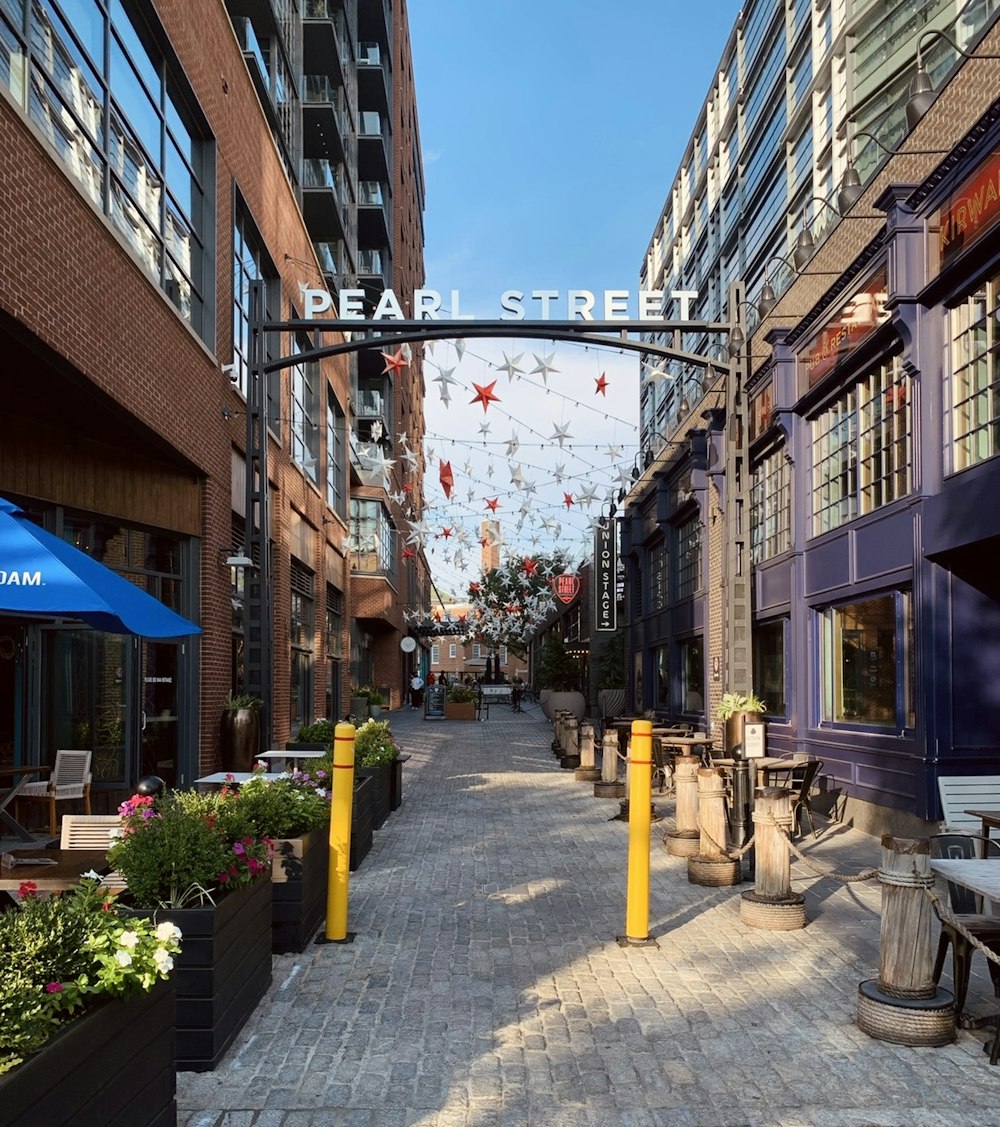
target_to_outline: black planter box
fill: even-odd
[[[150,993],[126,1000],[111,999],[78,1017],[62,1029],[48,1044],[11,1072],[0,1076],[0,1121],[7,1127],[167,1127],[176,1126],[174,1047],[175,996],[171,983],[159,982]]]
[[[373,813],[373,782],[370,778],[356,776],[352,807],[349,869],[354,872],[358,867],[372,847]]]
[[[376,830],[380,829],[390,814],[390,786],[391,764],[386,764],[374,767],[356,767],[356,776],[372,779],[372,827]]]
[[[135,916],[173,921],[183,932],[181,953],[176,962],[174,975],[177,997],[176,1065],[179,1071],[204,1071],[214,1069],[269,987],[271,975],[272,881],[260,878],[250,885],[219,897],[216,906],[177,909],[131,910]]]
[[[329,829],[325,827],[313,831],[299,838],[275,840],[272,862],[272,953],[302,952],[316,933],[326,914],[327,888],[329,861]]]
[[[402,764],[410,758],[410,754],[401,754],[390,765],[390,794],[389,803],[391,812],[400,808],[402,804],[403,781],[402,776]]]

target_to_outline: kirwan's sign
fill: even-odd
[[[371,294],[361,289],[340,289],[335,298],[325,290],[302,286],[305,319],[311,320],[326,316],[341,320],[472,320],[476,315],[462,312],[460,290],[451,290],[447,306],[439,290],[419,289],[406,296],[410,312],[405,312],[402,304],[392,289],[382,291],[372,311]],[[581,320],[630,320],[631,291],[615,289],[602,291],[533,289],[528,292],[507,289],[499,298],[500,320],[550,319]],[[679,320],[689,320],[691,307],[698,297],[698,291],[688,290],[641,290],[636,293],[637,319],[643,321],[667,320],[665,313],[668,301],[676,303]]]
[[[1000,217],[1000,149],[989,156],[973,175],[946,199],[939,212],[939,246],[942,264],[948,263],[962,250],[984,234]]]
[[[853,295],[840,309],[837,316],[827,324],[800,358],[807,371],[809,388],[813,386],[829,373],[845,358],[878,326],[890,317],[884,306],[887,299],[887,278],[884,267],[860,290]]]

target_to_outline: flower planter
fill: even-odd
[[[359,721],[363,721],[369,718],[369,705],[368,698],[364,696],[352,696],[350,699],[350,714]]]
[[[373,781],[369,778],[356,776],[352,807],[349,868],[351,872],[357,869],[371,848],[372,838]]]
[[[329,858],[329,830],[325,827],[296,838],[275,840],[272,862],[272,953],[302,952],[315,934],[325,917]]]
[[[390,810],[394,811],[400,808],[402,804],[402,790],[403,786],[402,771],[402,764],[411,757],[407,754],[400,754],[390,765]]]
[[[469,720],[471,721],[475,719],[475,701],[461,702],[454,702],[446,701],[445,706],[445,718],[448,720]]]
[[[174,1047],[175,994],[171,983],[159,982],[150,993],[125,1000],[111,999],[86,1012],[61,1029],[49,1043],[11,1072],[0,1077],[0,1120],[7,1127],[176,1127]]]
[[[214,1069],[271,983],[272,881],[260,878],[248,886],[220,896],[216,905],[184,909],[130,910],[134,916],[174,922],[183,931],[182,948],[174,973],[177,996],[176,1066],[180,1071],[204,1071]]]
[[[372,785],[372,830],[381,829],[390,812],[391,763],[373,767],[356,767],[356,777],[371,779]]]
[[[585,716],[587,707],[585,698],[582,693],[575,691],[550,691],[541,704],[543,714],[551,722],[557,710],[565,710],[571,712],[579,720]]]
[[[260,724],[258,711],[250,708],[227,710],[222,713],[222,734],[221,747],[223,768],[228,771],[250,771],[260,748]]]

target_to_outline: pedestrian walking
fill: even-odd
[[[424,681],[418,672],[412,676],[410,683],[411,710],[416,710],[422,707],[424,694]]]

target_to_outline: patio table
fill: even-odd
[[[19,863],[9,867],[5,864],[0,864],[0,890],[15,891],[26,881],[34,882],[39,891],[63,891],[76,887],[84,873],[92,870],[100,874],[108,873],[109,867],[106,852],[101,850],[68,850],[39,848],[19,849],[3,854],[3,858],[42,859],[54,863],[40,864]]]
[[[982,837],[989,839],[991,829],[1000,828],[1000,810],[990,810],[970,809],[963,812],[969,815],[979,818],[982,824]]]
[[[7,809],[15,799],[25,784],[29,782],[32,775],[52,770],[51,765],[39,765],[31,766],[21,765],[0,768],[0,779],[17,779],[12,786],[0,791],[0,820],[22,840],[29,843],[34,841],[34,835],[25,827],[19,823]]]
[[[194,780],[195,784],[210,785],[223,785],[227,783],[238,784],[246,782],[252,778],[258,776],[270,781],[282,778],[282,772],[231,772],[219,771]]]
[[[323,758],[330,753],[325,749],[277,749],[261,753],[256,756],[256,760],[277,762],[283,761],[287,764],[288,760],[295,764],[294,770],[302,770],[301,764],[303,760]]]

